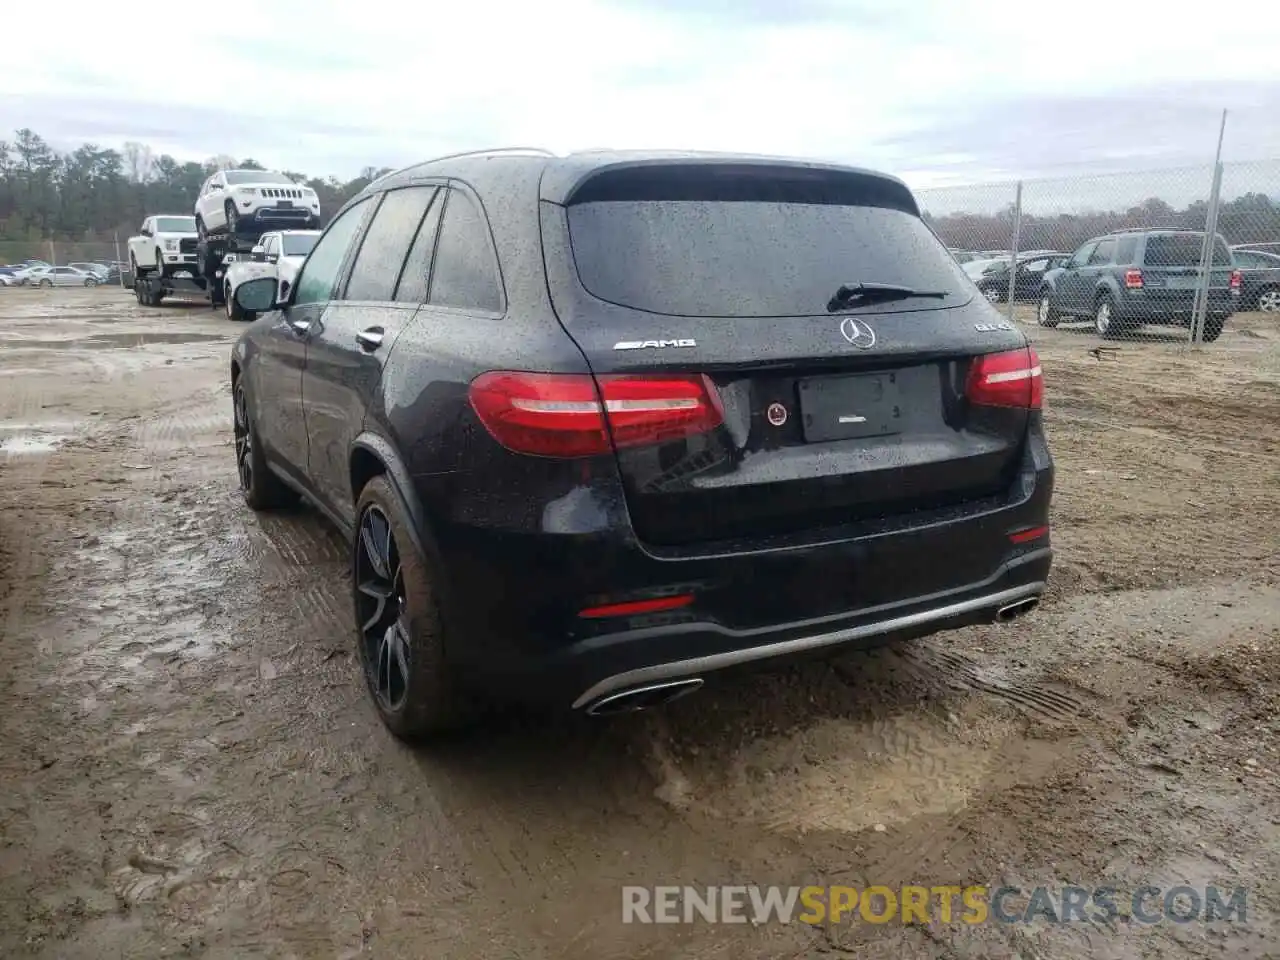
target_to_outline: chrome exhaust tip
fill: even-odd
[[[602,697],[589,705],[585,711],[588,715],[596,717],[635,712],[664,705],[698,690],[705,683],[700,677],[640,686]]]
[[[1039,605],[1039,597],[1031,596],[1014,602],[999,608],[996,613],[996,622],[1009,622],[1034,610]]]

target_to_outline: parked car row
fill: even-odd
[[[1039,324],[1053,327],[1065,316],[1091,319],[1099,335],[1110,337],[1145,324],[1190,326],[1202,272],[1204,232],[1163,230],[1129,230],[1091,239],[1071,254],[1045,250],[977,257],[962,251],[951,251],[980,292],[991,302],[1037,301]],[[1221,235],[1216,239],[1203,338],[1210,343],[1218,337],[1231,314],[1246,309],[1280,314],[1280,254],[1247,246],[1228,247]]]
[[[27,260],[16,264],[0,266],[0,286],[8,287],[15,286],[95,286],[108,283],[118,283],[120,279],[120,267],[119,263],[75,262],[62,266],[54,266],[46,262],[37,260]]]

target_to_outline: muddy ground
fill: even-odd
[[[234,474],[226,359],[239,328],[205,306],[141,308],[120,290],[0,292],[0,957],[65,958],[661,958],[919,957],[924,958],[1253,957],[1280,956],[1280,327],[1274,317],[1241,315],[1218,343],[1193,353],[1161,337],[1122,345],[1115,361],[1094,360],[1089,332],[1029,328],[1045,364],[1051,437],[1059,468],[1053,536],[1059,554],[1046,604],[1016,624],[954,632],[894,649],[733,679],[658,713],[599,723],[565,717],[491,725],[457,745],[413,752],[386,734],[369,706],[353,654],[342,543],[307,509],[259,519],[240,503]],[[1247,887],[1246,922],[872,925],[622,925],[620,887],[624,884],[938,884]]]

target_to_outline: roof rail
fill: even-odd
[[[432,163],[459,158],[501,155],[518,155],[556,157],[555,153],[546,149],[534,147],[499,147],[460,152],[437,157],[411,164],[405,167],[390,171],[371,181],[368,186],[372,186],[382,181]]]
[[[547,149],[535,147],[515,147],[505,147],[489,148],[465,151],[434,158],[422,163],[432,163],[447,160],[471,157],[479,157],[501,155],[517,155],[555,157],[555,153]]]

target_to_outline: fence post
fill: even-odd
[[[1221,160],[1227,114],[1224,108],[1222,115],[1207,212],[1200,268],[1190,327],[1190,343],[1194,345],[1202,342],[1203,332],[1207,313],[1209,293],[1216,250],[1217,226],[1219,214],[1223,165]]]
[[[114,232],[115,267],[118,271],[120,276],[120,287],[124,287],[124,270],[119,266],[121,262],[120,253],[118,230]]]
[[[1206,220],[1204,241],[1202,246],[1201,273],[1198,282],[1192,321],[1191,342],[1197,344],[1202,342],[1208,306],[1209,291],[1212,280],[1213,263],[1216,255],[1217,226],[1219,217],[1221,184],[1223,173],[1223,164],[1219,161],[1215,166]]]
[[[49,239],[48,244],[51,266],[56,267],[57,265],[56,253],[54,241],[50,240]]]
[[[1010,256],[1009,285],[1007,303],[1007,315],[1010,323],[1014,323],[1015,315],[1017,268],[1017,260],[1020,241],[1020,233],[1022,214],[1022,194],[1023,184],[1020,179],[1016,185],[1014,209],[1014,217]]]

